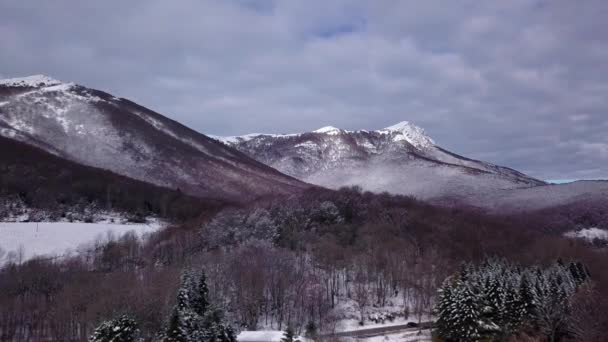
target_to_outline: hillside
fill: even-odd
[[[158,185],[175,189],[201,197],[234,200],[244,200],[272,194],[285,194],[301,190],[309,186],[248,157],[243,154],[140,105],[106,93],[71,83],[64,83],[45,76],[32,76],[24,78],[0,80],[0,136],[20,141],[81,164],[106,169],[125,176]]]
[[[103,211],[123,213],[127,216],[136,218],[151,215],[180,219],[192,218],[206,212],[215,211],[223,205],[221,201],[190,196],[175,190],[164,188],[116,174],[112,172],[79,164],[51,154],[41,149],[8,138],[0,137],[0,185],[0,220],[22,211],[29,214],[31,220],[50,220],[69,219],[69,215],[81,220],[93,218],[97,212]]]

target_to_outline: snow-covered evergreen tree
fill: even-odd
[[[89,340],[92,342],[135,342],[139,334],[139,331],[135,320],[126,315],[124,315],[118,318],[103,322],[95,329]]]
[[[188,342],[188,332],[182,320],[182,317],[178,306],[175,306],[168,321],[167,326],[165,331],[162,335],[160,339],[163,342]]]
[[[456,308],[456,303],[455,292],[456,288],[454,279],[450,277],[445,280],[438,292],[437,304],[435,310],[437,316],[436,329],[440,336],[450,339],[454,338],[457,321],[454,312]]]
[[[475,341],[481,337],[481,329],[485,327],[480,324],[482,315],[479,299],[468,284],[464,283],[457,287],[454,298],[455,298],[454,305],[452,312],[454,323],[454,332],[460,341]]]
[[[462,266],[458,274],[447,279],[439,291],[435,311],[438,317],[436,326],[438,335],[450,341],[506,340],[509,336],[525,328],[530,328],[543,333],[551,342],[567,333],[571,299],[579,286],[588,280],[588,273],[582,264],[559,262],[554,266],[544,269],[539,268],[523,269],[499,260],[488,260],[475,267],[469,264]]]
[[[181,281],[181,285],[178,291],[177,299],[177,303],[173,311],[167,324],[166,330],[161,339],[164,342],[236,342],[236,337],[234,332],[231,327],[223,324],[223,311],[212,306],[209,301],[208,294],[208,289],[204,272],[201,272],[197,282],[191,272],[187,271],[182,276]]]
[[[295,333],[292,327],[290,326],[289,325],[284,333],[284,336],[282,337],[281,342],[300,342],[300,341],[295,334]]]

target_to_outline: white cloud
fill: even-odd
[[[221,1],[217,0],[172,2],[156,1],[51,2],[0,2],[0,74],[12,77],[45,72],[59,79],[74,81],[130,98],[203,132],[231,135],[253,132],[291,132],[313,129],[330,124],[347,128],[379,128],[406,119],[424,126],[442,146],[462,154],[515,167],[540,178],[574,178],[583,174],[605,177],[600,171],[608,162],[602,147],[607,143],[608,75],[605,13],[608,3],[598,0],[584,2],[519,0],[488,2],[467,0],[450,2],[440,1]]]

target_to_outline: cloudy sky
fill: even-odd
[[[32,1],[0,0],[0,76],[8,78],[42,73],[64,81],[72,81],[136,101],[206,134],[235,135],[253,132],[301,132],[331,125],[347,129],[378,129],[406,119],[424,128],[441,146],[463,155],[512,167],[543,179],[608,178],[608,0],[502,1],[429,1],[383,0],[187,1]]]

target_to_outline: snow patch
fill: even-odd
[[[588,228],[576,231],[572,231],[565,233],[566,237],[583,239],[591,242],[597,239],[604,241],[608,241],[608,230],[592,227],[593,228]]]
[[[403,121],[396,124],[377,131],[382,134],[389,134],[393,135],[393,141],[405,141],[409,143],[417,148],[424,149],[429,148],[435,146],[435,142],[429,137],[423,129],[407,121]]]
[[[206,135],[209,137],[216,140],[228,145],[232,144],[236,144],[246,142],[253,140],[257,138],[262,138],[266,137],[271,138],[279,138],[299,136],[301,134],[277,134],[255,133],[248,134],[239,136],[226,136]]]
[[[284,331],[270,330],[264,331],[242,331],[237,337],[237,342],[280,342],[284,335]],[[302,340],[301,338],[298,339]]]
[[[337,135],[346,131],[343,130],[332,126],[326,126],[313,131],[313,133],[319,133],[331,135]]]
[[[61,82],[44,75],[34,75],[20,78],[14,78],[4,79],[0,80],[0,86],[23,87],[32,87],[49,86],[61,84]]]
[[[306,141],[295,145],[294,147],[297,147],[309,149],[315,149],[319,146],[318,145],[310,141]]]

